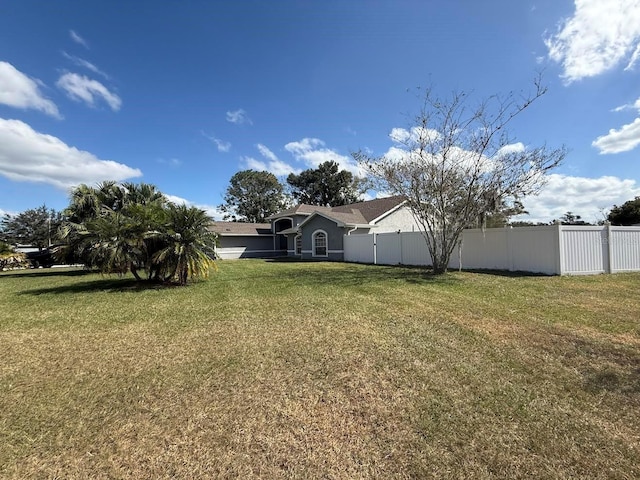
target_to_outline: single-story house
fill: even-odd
[[[233,222],[214,222],[212,228],[219,236],[218,254],[222,258],[235,258],[289,256],[304,259],[331,260],[343,260],[343,235],[378,233],[402,231],[418,231],[417,224],[406,205],[406,201],[399,195],[336,207],[325,207],[301,204],[268,217],[270,224],[257,224]]]

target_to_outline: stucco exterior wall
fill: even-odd
[[[403,206],[380,220],[376,223],[377,227],[371,232],[376,233],[396,232],[399,230],[405,232],[419,231],[418,225],[415,221],[407,206]]]
[[[347,232],[333,221],[321,216],[316,216],[308,222],[302,228],[302,258],[307,259],[313,258],[335,260],[342,260],[343,256],[343,235]],[[327,243],[328,257],[313,257],[312,235],[318,230],[323,230],[327,235]]]
[[[306,215],[294,215],[290,218],[292,218],[293,226],[295,227],[297,226],[305,220],[305,219],[309,217]]]

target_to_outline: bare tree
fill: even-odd
[[[438,98],[430,88],[425,93],[423,103],[409,130],[397,130],[392,137],[400,146],[392,149],[382,157],[371,157],[361,151],[353,154],[354,158],[366,167],[383,191],[405,196],[410,210],[420,226],[432,258],[433,271],[437,274],[446,272],[451,254],[459,243],[463,230],[478,219],[497,211],[506,202],[513,201],[538,192],[545,181],[545,173],[560,164],[566,155],[566,148],[549,149],[545,146],[531,148],[515,142],[506,130],[507,126],[536,100],[546,93],[538,77],[534,82],[534,91],[528,95],[511,93],[505,96],[493,95],[476,106],[470,106],[470,101],[464,92],[455,92],[447,99]]]

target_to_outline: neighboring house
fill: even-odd
[[[218,253],[221,258],[237,258],[287,256],[305,259],[330,260],[343,260],[343,235],[379,233],[402,231],[418,231],[417,225],[401,196],[395,196],[336,207],[323,207],[303,204],[283,211],[269,217],[271,224],[257,224],[234,222],[214,222],[211,229],[219,234],[219,244]]]

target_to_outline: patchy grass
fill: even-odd
[[[416,269],[325,263],[225,261],[209,281],[182,288],[140,288],[132,280],[61,269],[0,274],[0,478],[484,478],[640,478],[640,274],[584,277],[532,277],[466,272],[434,278]]]

